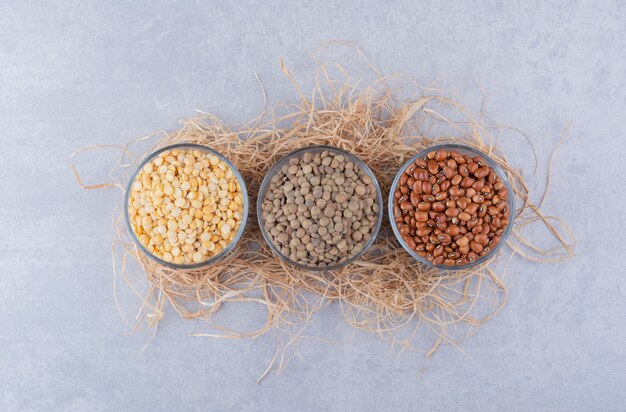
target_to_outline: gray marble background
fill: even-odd
[[[403,410],[624,410],[626,399],[626,266],[624,262],[626,147],[626,4],[622,1],[561,1],[373,2],[325,1],[301,3],[273,1],[203,2],[33,2],[11,0],[0,2],[0,173],[0,410]],[[554,162],[551,192],[544,209],[567,219],[580,241],[574,258],[563,264],[534,264],[515,257],[506,281],[511,289],[506,308],[459,349],[443,347],[419,381],[420,356],[396,354],[375,336],[339,328],[339,346],[306,340],[299,345],[299,354],[284,372],[255,384],[274,352],[274,338],[268,335],[253,341],[224,341],[189,336],[203,327],[168,315],[145,352],[140,352],[149,335],[145,330],[131,334],[119,315],[112,295],[110,214],[121,205],[119,191],[80,191],[68,166],[69,155],[75,148],[97,144],[121,144],[157,129],[173,130],[179,119],[193,116],[195,108],[211,112],[237,126],[262,110],[263,99],[254,75],[258,73],[272,102],[296,99],[296,94],[278,68],[281,56],[308,90],[314,66],[308,54],[325,40],[344,39],[355,41],[384,73],[403,73],[426,83],[441,76],[475,78],[488,94],[488,113],[496,121],[525,129],[537,145],[540,166],[534,176],[531,161],[522,162],[533,187],[543,187],[549,155],[568,120],[573,125]],[[318,316],[311,334],[337,337],[339,309],[333,306]],[[257,307],[228,308],[223,315],[244,329],[260,319]],[[95,178],[106,170],[111,159],[100,158],[87,165]],[[121,305],[129,314],[138,303],[121,287]],[[512,156],[525,151],[523,143],[506,148]]]

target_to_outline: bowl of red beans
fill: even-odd
[[[418,261],[428,266],[449,270],[464,269],[478,265],[486,261],[500,249],[511,232],[514,213],[514,194],[506,175],[498,163],[484,153],[474,148],[457,144],[443,144],[428,148],[415,155],[404,164],[396,176],[390,189],[388,209],[392,230],[403,248]]]

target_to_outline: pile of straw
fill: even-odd
[[[320,64],[316,85],[307,96],[283,64],[282,68],[299,95],[298,103],[277,105],[237,130],[231,130],[215,117],[207,114],[184,121],[179,130],[150,137],[156,143],[135,159],[129,146],[122,147],[124,165],[130,170],[145,156],[159,147],[184,142],[206,145],[224,154],[241,172],[249,188],[251,203],[255,202],[259,185],[265,174],[278,159],[298,148],[316,144],[332,145],[348,150],[367,162],[375,173],[386,197],[395,174],[402,164],[416,152],[436,143],[456,142],[475,147],[492,157],[507,173],[517,198],[513,233],[502,253],[474,269],[444,272],[419,265],[398,245],[386,219],[376,242],[360,260],[332,273],[311,273],[293,268],[275,257],[260,236],[253,203],[246,232],[232,255],[224,261],[207,269],[191,271],[177,270],[160,266],[141,254],[128,235],[120,213],[115,216],[114,266],[116,277],[123,276],[131,286],[137,283],[136,272],[126,268],[130,259],[140,262],[142,276],[149,284],[147,292],[137,292],[143,302],[137,318],[146,319],[155,328],[169,304],[184,319],[202,319],[211,324],[211,332],[196,335],[226,338],[254,338],[270,331],[285,333],[290,338],[279,349],[269,368],[283,366],[286,350],[318,308],[336,300],[346,321],[355,328],[376,333],[402,350],[413,349],[421,338],[420,331],[434,335],[426,354],[430,356],[441,344],[457,344],[496,314],[505,304],[507,291],[503,281],[508,261],[515,255],[534,261],[559,261],[573,254],[575,239],[567,226],[557,218],[545,216],[541,209],[546,193],[537,204],[533,204],[521,171],[513,168],[497,148],[502,129],[486,124],[484,112],[471,113],[442,90],[420,89],[422,97],[406,102],[397,101],[389,79],[379,76],[370,86],[360,87],[347,76],[337,82],[329,73],[331,65]],[[265,322],[251,331],[239,331],[211,322],[212,316],[226,302],[252,302],[260,305],[267,314]],[[521,234],[527,225],[545,225],[559,246],[549,250],[542,250]],[[117,186],[124,190],[126,182],[120,181],[91,186],[83,184],[72,162],[79,184],[86,188]]]

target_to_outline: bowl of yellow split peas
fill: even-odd
[[[198,144],[184,143],[164,147],[150,154],[138,167],[128,184],[125,196],[125,215],[129,233],[139,249],[150,258],[163,265],[181,269],[191,269],[203,267],[222,260],[232,251],[244,232],[248,216],[249,202],[245,181],[237,169],[225,156],[210,148]]]

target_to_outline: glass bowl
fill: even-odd
[[[220,153],[208,147],[201,145],[189,143],[183,143],[164,147],[152,153],[141,162],[128,183],[124,199],[124,210],[127,229],[137,247],[148,257],[162,265],[177,269],[196,269],[208,266],[225,258],[234,248],[244,232],[248,217],[249,207],[249,199],[246,185],[244,180],[237,168],[224,156]],[[133,230],[130,221],[128,212],[130,195],[132,186],[143,167],[164,151],[172,150],[173,149],[187,149],[198,150],[215,155],[228,166],[236,177],[242,191],[244,207],[242,214],[242,220],[234,238],[222,251],[206,260],[201,262],[190,264],[176,264],[171,262],[167,262],[150,253],[142,244]]]
[[[320,145],[313,145],[296,150],[280,159],[269,171],[264,178],[259,189],[259,195],[257,199],[257,219],[263,237],[274,254],[284,261],[295,267],[310,271],[331,271],[341,268],[358,259],[374,242],[382,223],[384,207],[381,188],[372,170],[360,159],[354,155],[344,150],[332,146]],[[343,155],[348,160],[356,165],[370,177],[376,189],[376,200],[378,207],[377,219],[370,238],[361,251],[351,258],[336,264],[322,267],[316,266],[307,266],[295,261],[284,255],[272,241],[266,228],[262,214],[262,204],[265,198],[273,176],[277,174],[282,167],[288,163],[290,159],[300,157],[306,153],[318,154],[325,151]]]
[[[398,172],[391,186],[388,201],[388,217],[395,236],[404,249],[413,257],[421,263],[427,266],[445,270],[458,270],[467,269],[481,264],[486,261],[496,253],[505,244],[513,226],[515,207],[515,203],[513,191],[509,181],[506,175],[500,166],[492,159],[484,153],[471,147],[459,144],[440,144],[421,151],[406,162]],[[428,153],[438,150],[452,151],[473,156],[480,156],[495,172],[501,179],[508,191],[507,204],[509,211],[509,224],[502,235],[499,243],[484,256],[468,264],[457,266],[435,265],[427,259],[421,256],[414,250],[409,247],[400,234],[394,218],[394,194],[399,182],[401,176],[405,173],[406,169],[418,159],[425,157]]]

